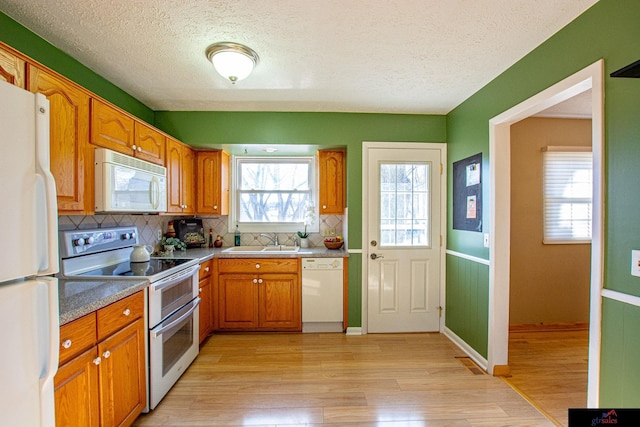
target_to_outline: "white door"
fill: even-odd
[[[368,148],[367,182],[368,190],[365,205],[368,219],[365,232],[366,249],[362,254],[366,257],[368,278],[367,299],[367,323],[369,332],[415,332],[438,331],[440,320],[441,219],[441,149],[419,148],[420,144],[410,144],[411,148],[388,148],[391,144],[384,148]]]

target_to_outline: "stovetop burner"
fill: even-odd
[[[153,276],[185,263],[193,261],[190,259],[173,259],[163,258],[161,259],[153,258],[147,262],[131,262],[127,261],[117,264],[103,267],[81,273],[80,276],[141,276],[148,277]]]

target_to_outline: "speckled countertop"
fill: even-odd
[[[145,279],[138,278],[129,280],[95,280],[59,279],[59,301],[60,325],[63,325],[74,320],[99,309],[148,287],[149,281]]]
[[[104,280],[86,279],[59,279],[59,296],[60,324],[62,325],[99,309],[148,287],[149,281],[141,278],[133,279],[110,279]],[[226,247],[213,249],[206,248],[190,249],[183,251],[175,251],[167,258],[199,258],[200,262],[213,258],[297,258],[308,257],[323,258],[348,257],[350,253],[346,249],[332,250],[323,247],[301,248],[298,252],[284,253],[271,252],[265,253],[249,253],[223,252]]]
[[[187,249],[186,251],[174,251],[172,255],[167,257],[178,258],[199,258],[201,262],[213,258],[272,258],[276,257],[281,258],[337,258],[349,257],[348,251],[344,249],[332,250],[324,247],[302,248],[297,252],[278,253],[278,252],[255,253],[223,252],[230,247],[223,247],[214,249],[204,248]]]

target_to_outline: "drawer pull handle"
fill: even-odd
[[[94,365],[100,365],[101,361],[101,358],[99,357],[95,358],[93,361]]]
[[[259,263],[256,264],[256,269],[259,269],[261,267]]]
[[[130,316],[131,312],[132,311],[128,308],[124,310],[123,313],[124,316]]]
[[[107,359],[110,357],[110,351],[108,350],[104,352],[103,355],[104,358]]]
[[[72,345],[72,340],[68,339],[62,343],[62,347],[66,349],[69,349]]]

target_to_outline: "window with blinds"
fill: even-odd
[[[592,155],[590,147],[546,147],[543,151],[543,202],[544,230],[543,243],[548,244],[575,244],[591,242],[592,220]]]

